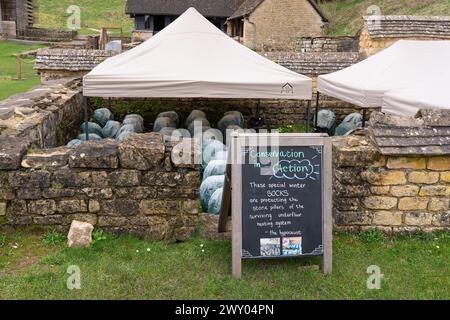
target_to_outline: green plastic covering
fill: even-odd
[[[95,141],[102,140],[103,138],[96,134],[92,133],[90,133],[89,136],[89,140],[91,141]],[[80,134],[79,135],[77,138],[77,139],[82,141],[86,141],[86,134],[84,133]]]
[[[208,206],[208,213],[213,214],[219,214],[221,208],[223,193],[223,188],[219,188],[213,193],[209,201]]]
[[[202,207],[204,211],[204,212],[208,211],[208,207],[210,199],[214,192],[224,186],[225,176],[223,175],[221,176],[212,176],[203,181],[200,187],[200,198]]]
[[[158,115],[157,118],[167,117],[171,119],[175,122],[176,126],[177,127],[178,127],[180,123],[180,119],[178,114],[174,111],[166,111],[168,112],[163,112]]]
[[[99,135],[97,136],[103,137],[102,128],[96,123],[92,122],[88,122],[88,132],[94,134]],[[86,128],[85,123],[83,123],[80,128],[81,129],[81,133],[86,133]]]
[[[113,114],[112,113],[109,109],[105,108],[102,108],[94,110],[94,119],[97,123],[103,127],[109,120],[113,120],[114,118]]]
[[[70,141],[66,146],[70,148],[74,148],[81,144],[83,141],[79,139],[74,139]]]
[[[176,123],[170,118],[168,117],[160,117],[162,118],[157,118],[154,123],[153,131],[156,132],[160,132],[163,128],[168,127],[176,127]]]
[[[108,121],[104,127],[103,126],[102,133],[103,137],[108,138],[116,138],[117,135],[121,127],[121,123],[117,121],[109,120],[111,121]]]
[[[208,163],[208,164],[205,169],[203,175],[203,180],[204,180],[211,176],[224,175],[226,170],[227,161],[225,160],[213,160]]]
[[[197,118],[207,118],[206,114],[202,111],[200,110],[193,110],[189,115],[186,120],[185,123],[185,127],[188,128],[191,123],[192,122]]]

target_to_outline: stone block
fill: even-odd
[[[56,211],[56,204],[54,200],[37,200],[33,201],[28,202],[28,211],[30,214],[43,215],[53,215]]]
[[[68,241],[67,243],[69,247],[89,247],[92,241],[92,232],[94,229],[93,225],[88,223],[74,220],[71,225],[68,235]]]
[[[106,187],[110,185],[109,181],[108,172],[104,171],[93,171],[91,172],[92,182],[92,186],[95,187]]]
[[[446,171],[448,172],[442,172],[440,176],[441,182],[448,183],[450,183],[450,171]]]
[[[69,159],[69,164],[71,168],[82,168],[105,169],[113,169],[118,168],[119,164],[118,151],[118,144],[115,140],[109,139],[98,141],[87,141],[76,147]]]
[[[343,139],[344,143],[336,141],[333,142],[333,160],[335,167],[362,167],[368,165],[377,161],[380,155],[377,149],[373,145],[369,144],[365,146],[351,147],[346,146],[345,139]]]
[[[428,160],[427,168],[431,170],[438,171],[449,171],[450,169],[450,156],[442,156],[440,157],[430,157]]]
[[[32,218],[34,224],[39,225],[63,225],[64,223],[64,219],[62,215],[50,215],[48,216],[36,216]]]
[[[387,168],[392,169],[412,169],[416,170],[425,169],[426,167],[426,160],[425,158],[415,157],[389,157],[387,163]]]
[[[136,215],[139,210],[139,204],[137,201],[124,199],[116,199],[112,200],[106,200],[101,202],[101,207],[102,209],[100,213],[104,215],[108,215],[129,216]]]
[[[4,137],[0,139],[0,170],[16,170],[20,168],[21,162],[23,157],[26,153],[28,149],[31,145],[31,141],[26,138]]]
[[[402,225],[402,218],[403,214],[402,212],[394,211],[375,211],[373,214],[373,219],[372,223],[375,225],[390,226],[395,226]]]
[[[140,184],[140,178],[141,174],[140,171],[136,170],[118,170],[111,172],[109,175],[110,184],[113,186],[126,187],[139,186]]]
[[[334,195],[339,198],[343,197],[347,198],[352,197],[356,197],[369,195],[369,188],[363,185],[351,185],[343,184],[336,182],[334,184]]]
[[[87,212],[88,210],[86,203],[84,200],[76,199],[72,200],[61,200],[57,205],[57,211],[64,214],[77,213]]]
[[[334,172],[335,177],[340,183],[345,184],[349,184],[354,185],[361,184],[362,182],[360,175],[360,169],[356,168],[346,168],[344,169],[336,169]]]
[[[91,199],[90,201],[89,199],[88,210],[91,213],[96,213],[100,212],[101,209],[99,201]]]
[[[374,214],[368,211],[343,211],[335,210],[334,213],[334,219],[336,224],[340,226],[357,225],[370,225],[372,221],[373,215]]]
[[[84,188],[81,190],[84,195],[92,199],[111,199],[113,196],[113,192],[111,188]]]
[[[22,200],[14,200],[10,201],[8,206],[7,207],[7,215],[10,216],[22,216],[27,215],[28,211],[27,205],[26,201]]]
[[[435,172],[418,171],[416,172],[410,172],[408,175],[408,180],[410,183],[423,184],[434,184],[438,182],[439,180],[439,173]]]
[[[201,205],[199,200],[183,200],[181,206],[182,204],[182,209],[183,213],[194,214],[199,214]]]
[[[399,200],[399,204],[398,206],[399,210],[426,210],[429,200],[428,198],[416,197],[404,197],[406,198],[402,198]]]
[[[21,165],[25,168],[43,169],[61,167],[66,166],[68,163],[69,157],[73,149],[65,147],[61,147],[57,148],[44,150],[38,150],[25,156],[22,161]]]
[[[23,188],[25,189],[19,188],[16,193],[18,199],[29,200],[34,200],[41,199],[42,197],[42,190],[40,189],[31,189]]]
[[[165,147],[163,141],[163,135],[159,133],[149,133],[145,134],[133,134],[119,145],[119,158],[121,167],[130,169],[145,170],[150,170],[162,165],[165,155]]]
[[[43,189],[42,191],[42,195],[43,197],[48,199],[63,198],[70,198],[75,196],[81,194],[81,190],[77,189],[73,189],[61,188],[54,186],[54,188]]]
[[[181,202],[178,200],[141,200],[139,207],[140,213],[147,215],[174,215],[178,214],[182,212]]]
[[[140,187],[114,188],[113,193],[114,191],[114,196],[117,198],[127,198],[135,200],[149,199],[153,199],[158,198],[160,193],[158,189],[158,187],[142,186],[144,187]]]
[[[0,202],[0,216],[5,216],[7,211],[7,203],[5,202]]]
[[[173,147],[170,158],[174,166],[178,168],[189,168],[196,169],[200,167],[201,161],[201,147],[199,139],[191,139],[185,138]]]
[[[49,171],[43,170],[39,170],[37,171],[14,171],[10,172],[9,177],[9,183],[12,187],[19,188],[46,188],[50,187],[50,179],[51,175]]]
[[[0,187],[0,200],[11,200],[15,198],[14,192],[10,189],[1,189]]]
[[[450,227],[450,212],[446,212],[444,213],[438,213],[434,214],[432,219],[432,223],[434,226],[443,227]]]
[[[174,236],[176,241],[186,241],[191,238],[196,234],[197,228],[195,227],[184,226],[175,229]]]
[[[369,188],[371,189],[370,190],[372,194],[373,195],[385,195],[389,194],[391,187],[389,186],[373,186]]]
[[[405,214],[405,224],[411,226],[420,226],[431,225],[433,216],[432,214],[424,212],[409,212]]]
[[[335,197],[334,201],[334,205],[338,210],[345,211],[356,211],[360,209],[360,202],[359,198],[351,198]]]
[[[419,187],[415,185],[405,185],[401,186],[392,186],[390,192],[391,195],[397,197],[404,197],[417,196],[419,192]]]
[[[99,216],[98,219],[98,226],[101,227],[118,227],[127,225],[128,221],[128,219],[127,217],[107,216]]]
[[[367,181],[373,185],[380,185],[384,186],[389,185],[402,185],[406,183],[406,177],[404,171],[387,171],[381,170],[383,171],[366,171],[361,174],[363,179]]]
[[[363,202],[366,208],[370,209],[379,210],[386,210],[393,209],[397,207],[397,198],[384,196],[370,196],[363,199]]]
[[[447,198],[431,198],[428,205],[428,210],[431,211],[444,211],[449,209],[449,204],[450,200],[447,196]]]
[[[92,177],[92,173],[88,171],[78,171],[73,169],[67,168],[63,168],[58,170],[53,173],[53,182],[61,188],[67,188],[74,187],[79,188],[92,186],[93,182]]]
[[[441,185],[434,185],[430,186],[422,186],[419,193],[420,196],[450,196],[450,184],[449,186]]]
[[[98,219],[97,215],[93,214],[83,213],[79,213],[77,214],[73,214],[65,215],[64,218],[65,219],[64,224],[67,225],[71,224],[73,222],[72,221],[76,220],[81,222],[85,222],[95,226],[97,225]]]

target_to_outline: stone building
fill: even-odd
[[[318,36],[322,35],[324,26],[329,21],[321,11],[314,0],[246,0],[238,2],[242,3],[238,8],[228,19],[228,34],[238,40],[245,45],[257,51],[294,51],[299,38],[303,37]]]
[[[364,19],[364,27],[360,36],[360,52],[366,56],[370,56],[388,47],[400,39],[423,40],[450,40],[450,17],[444,16],[366,16]]]
[[[0,34],[5,36],[14,38],[24,32],[27,28],[32,27],[35,21],[35,16],[34,12],[35,8],[33,0],[0,0]]]
[[[126,4],[125,12],[133,18],[135,22],[135,29],[133,35],[134,40],[145,40],[160,31],[191,7],[195,8],[203,15],[221,30],[226,31],[226,20],[236,9],[238,0],[148,0],[128,0]]]
[[[95,67],[106,59],[115,54],[102,50],[69,49],[38,49],[36,56],[35,68],[41,77],[42,81],[52,80],[70,77],[81,77],[91,71]]]

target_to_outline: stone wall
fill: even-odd
[[[295,51],[296,41],[299,37],[306,36],[318,36],[322,34],[324,24],[322,18],[308,1],[304,0],[264,0],[250,15],[250,21],[256,25],[256,35],[255,48],[253,48],[254,30],[254,26],[246,20],[244,23],[244,37],[243,44],[258,51]]]
[[[346,138],[334,138],[333,149],[334,183],[333,198],[333,212],[335,225],[338,230],[353,231],[365,230],[375,228],[387,233],[398,232],[408,233],[422,231],[450,230],[450,155],[438,156],[382,156],[376,147],[366,137],[348,137]]]
[[[7,152],[16,158],[15,165],[10,161],[0,161],[0,216],[5,216],[7,224],[15,227],[33,225],[67,230],[72,220],[86,221],[108,232],[117,233],[137,234],[153,240],[185,240],[195,234],[199,216],[199,208],[198,193],[200,181],[199,168],[194,165],[177,165],[172,162],[172,146],[163,144],[162,135],[157,133],[136,134],[121,144],[113,140],[86,142],[73,149],[63,147],[29,152],[25,155],[19,140],[2,141],[2,157]]]
[[[247,122],[255,115],[257,108],[258,100],[234,99],[205,99],[201,98],[197,99],[107,99],[95,98],[90,100],[90,108],[104,106],[110,107],[113,112],[119,119],[128,113],[137,112],[143,115],[146,120],[146,125],[151,125],[159,113],[164,111],[173,110],[179,113],[182,120],[186,119],[190,112],[194,109],[199,109],[204,111],[212,125],[215,126],[222,117],[225,112],[235,110],[242,112]],[[265,126],[271,129],[275,129],[285,124],[298,124],[306,119],[307,101],[287,100],[261,100],[260,105],[260,114],[265,120]]]
[[[49,148],[59,146],[66,143],[70,139],[75,136],[83,119],[83,115],[81,85],[81,81],[76,79],[61,79],[59,80],[46,82],[34,88],[27,92],[15,95],[6,100],[0,102],[0,139],[22,138],[28,140],[30,147],[37,148]]]
[[[297,51],[305,53],[310,52],[320,53],[327,52],[359,52],[359,37],[343,36],[339,36],[331,37],[321,36],[319,37],[303,37],[297,40]]]
[[[77,35],[77,31],[67,30],[49,29],[43,28],[29,27],[21,31],[17,35],[17,37],[24,40],[39,41],[58,42],[67,41],[71,41]]]

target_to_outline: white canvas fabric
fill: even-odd
[[[99,65],[83,78],[84,96],[111,97],[184,97],[229,98],[312,99],[312,82],[310,78],[291,71],[263,57],[232,39],[217,28],[192,7],[162,31],[134,49],[108,59]]]
[[[383,98],[383,102],[382,111],[385,112],[406,116],[415,116],[420,109],[450,109],[450,94],[449,90],[450,86],[450,78],[448,77],[437,82],[435,78],[431,82],[427,82],[415,85],[408,89],[392,91],[385,94]]]
[[[437,86],[441,88],[440,81],[444,72],[450,71],[450,41],[422,41],[400,40],[392,46],[369,58],[348,68],[331,74],[320,76],[318,82],[318,90],[322,93],[365,108],[384,106],[384,109],[396,114],[412,114],[407,110],[419,105],[441,107],[445,104],[445,99],[450,100],[450,91],[440,89],[440,94],[433,89]],[[432,88],[433,94],[428,90]]]

